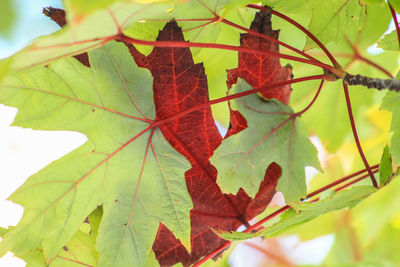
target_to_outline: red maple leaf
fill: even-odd
[[[260,93],[266,98],[275,98],[285,104],[289,104],[291,90],[290,85],[277,88],[269,89],[268,85],[272,83],[288,80],[292,78],[291,69],[290,65],[283,67],[280,64],[279,58],[275,57],[259,55],[243,52],[238,52],[238,66],[236,69],[228,70],[228,76],[227,85],[230,87],[237,82],[237,78],[242,78],[254,88],[257,89],[261,89]],[[274,52],[279,52],[279,45],[270,41],[254,35],[250,33],[242,34],[240,39],[241,47],[257,49]],[[279,30],[272,30],[271,19],[271,14],[263,11],[261,11],[256,14],[255,18],[249,29],[277,39],[279,35]]]
[[[276,183],[281,173],[280,167],[275,164],[271,164],[266,172],[265,178],[254,201],[241,189],[237,195],[223,194],[216,183],[217,175],[216,169],[210,164],[209,159],[216,148],[220,145],[222,138],[217,129],[209,106],[195,112],[190,113],[183,117],[166,123],[160,126],[161,131],[174,148],[181,153],[190,161],[192,168],[185,173],[186,182],[194,207],[191,211],[191,253],[189,253],[167,228],[161,224],[155,241],[153,245],[153,249],[161,265],[170,265],[180,262],[187,266],[214,250],[226,242],[211,230],[230,231],[235,230],[241,225],[248,225],[248,221],[265,209],[275,192]],[[126,44],[138,65],[150,70],[154,79],[153,86],[157,120],[166,119],[188,108],[209,102],[206,75],[202,64],[194,64],[191,53],[189,48],[176,48],[156,47],[147,57],[139,53],[133,45]],[[168,22],[157,38],[158,41],[184,41],[182,33],[176,22]],[[234,116],[231,124],[230,135],[238,132],[246,127],[246,122],[239,116]]]

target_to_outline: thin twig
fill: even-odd
[[[349,45],[352,49],[353,50],[353,54],[351,55],[349,55],[352,59],[350,63],[347,65],[349,65],[355,61],[355,60],[359,60],[364,62],[374,67],[382,72],[390,78],[393,78],[393,75],[387,70],[383,67],[376,63],[366,58],[361,54],[356,45],[351,42],[349,38],[345,34],[345,39]]]
[[[343,86],[346,100],[347,108],[354,139],[356,143],[357,148],[364,164],[366,168],[371,179],[372,183],[374,187],[378,188],[378,185],[375,178],[374,174],[373,174],[371,169],[365,156],[359,140],[358,135],[356,128],[352,110],[350,98],[348,88],[346,81],[343,81]]]

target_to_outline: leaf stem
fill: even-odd
[[[359,60],[364,62],[374,67],[382,72],[390,78],[393,78],[393,75],[387,70],[381,66],[374,62],[366,58],[361,54],[356,45],[351,42],[347,35],[344,35],[345,39],[353,51],[353,55],[350,56],[352,59],[348,65],[349,65],[356,60]]]
[[[311,107],[315,102],[319,95],[322,89],[324,82],[324,80],[321,80],[321,82],[317,91],[311,102],[302,110],[294,114],[297,114],[296,117],[300,116],[304,113],[311,108]]]
[[[277,11],[273,10],[271,10],[271,14],[273,14],[279,17],[293,25],[303,32],[319,46],[325,53],[329,58],[332,63],[336,68],[340,70],[341,69],[340,65],[326,47],[320,42],[318,38],[317,38],[309,31],[301,25],[292,19],[281,13]],[[267,11],[267,8],[262,6],[251,4],[248,5],[248,7],[257,9],[265,11]]]
[[[358,134],[356,128],[352,110],[350,98],[348,88],[347,82],[344,80],[343,82],[343,86],[346,100],[347,108],[354,139],[356,143],[359,153],[371,179],[372,183],[374,187],[378,188],[378,186],[377,182],[365,156],[359,140]]]
[[[191,42],[177,41],[150,41],[137,39],[129,37],[123,34],[121,34],[117,36],[116,35],[115,40],[121,41],[129,43],[148,46],[159,47],[171,47],[175,48],[182,47],[182,48],[191,47],[205,48],[227,50],[235,51],[254,54],[260,55],[277,57],[304,63],[322,68],[327,71],[334,73],[338,71],[335,68],[329,65],[320,62],[316,62],[311,60],[289,55],[283,54],[276,52],[265,51],[257,49],[245,48],[238,46],[210,43]]]
[[[399,46],[399,50],[400,48],[400,28],[399,23],[397,19],[397,16],[395,11],[389,2],[388,0],[388,6],[389,6],[396,29],[398,40]]]
[[[318,189],[307,195],[307,198],[313,197],[314,196],[333,187],[346,181],[365,172],[368,172],[367,168],[362,170],[358,171],[350,175],[346,176],[331,183]],[[377,164],[373,166],[370,168],[375,172],[378,170],[379,164]],[[361,177],[365,178],[364,176]],[[369,176],[368,173],[367,176]],[[344,186],[347,187],[349,186]]]
[[[209,21],[198,26],[197,26],[183,30],[182,31],[182,32],[186,32],[201,28],[201,30],[205,28],[204,27],[210,24],[215,22],[216,20],[214,17],[213,19]]]
[[[263,88],[257,88],[259,89],[254,89],[227,96],[213,100],[203,104],[189,108],[185,110],[181,111],[170,117],[155,122],[151,127],[157,127],[162,124],[166,123],[170,121],[175,120],[184,116],[187,114],[209,106],[219,103],[224,102],[249,95],[259,92]],[[308,76],[291,80],[288,80],[271,84],[269,87],[270,89],[283,86],[285,85],[297,83],[310,80],[317,80],[324,79],[328,76],[324,75],[315,75],[313,76]]]
[[[336,187],[336,191],[339,191],[352,185],[370,176],[368,175],[370,174],[366,174],[362,176],[341,186],[337,188]],[[372,172],[374,173],[378,172],[378,168],[375,169],[374,168]]]

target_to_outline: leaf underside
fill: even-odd
[[[189,214],[192,204],[185,184],[184,173],[189,167],[189,163],[165,139],[159,129],[148,129],[149,125],[145,118],[155,119],[155,112],[150,75],[147,70],[139,69],[131,59],[129,52],[123,44],[111,43],[89,53],[91,68],[87,68],[74,59],[64,59],[51,64],[47,67],[21,73],[17,76],[6,79],[0,88],[1,102],[20,108],[14,124],[35,129],[79,131],[88,137],[88,141],[82,146],[31,177],[12,195],[11,200],[25,206],[25,214],[19,225],[4,238],[0,250],[2,254],[11,248],[16,255],[23,254],[42,243],[44,255],[47,262],[51,261],[62,247],[72,237],[88,214],[98,206],[103,205],[104,213],[98,237],[99,264],[133,264],[139,266],[146,261],[158,228],[159,221],[163,221],[182,240],[190,240],[190,221]]]

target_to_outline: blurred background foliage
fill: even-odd
[[[12,0],[2,0],[2,5],[0,11],[0,35],[2,36],[6,36],[10,34],[12,30],[14,24],[17,19],[15,9],[14,11]]]

